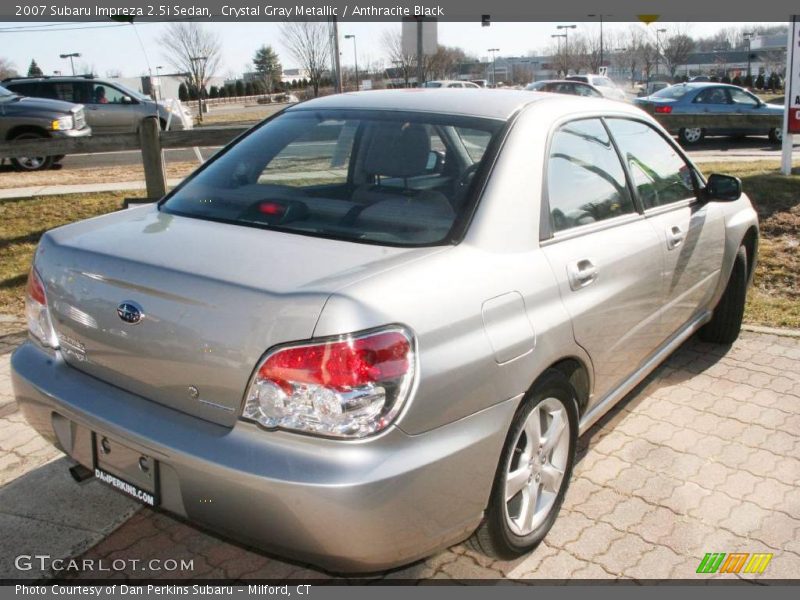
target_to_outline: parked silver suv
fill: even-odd
[[[92,129],[86,124],[83,106],[55,100],[22,97],[0,86],[0,140],[15,141],[70,137],[83,137],[91,135]],[[59,155],[50,156],[28,156],[11,158],[11,162],[17,169],[29,171],[47,169],[64,157]]]
[[[3,85],[13,92],[26,96],[56,99],[83,104],[86,109],[86,118],[95,135],[100,134],[137,132],[143,118],[157,116],[164,130],[169,120],[171,129],[184,129],[183,120],[176,115],[169,119],[171,110],[169,105],[156,102],[149,97],[125,86],[111,79],[101,79],[90,76],[56,77],[45,76],[29,78],[11,78],[3,80]]]
[[[12,357],[13,391],[29,423],[82,466],[74,471],[79,478],[94,474],[139,498],[247,542],[338,571],[371,571],[405,563],[472,535],[487,553],[507,557],[526,552],[543,539],[557,516],[572,472],[577,438],[693,333],[726,344],[737,338],[759,238],[756,215],[736,178],[713,174],[706,180],[655,120],[633,106],[613,101],[520,91],[446,90],[378,91],[330,96],[290,107],[223,149],[157,205],[123,211],[53,230],[42,237],[28,283],[27,311],[31,337]]]

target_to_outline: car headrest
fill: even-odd
[[[380,122],[374,128],[364,164],[365,171],[372,175],[381,175],[391,177],[411,177],[425,173],[429,158],[430,150],[430,135],[423,125],[410,123],[386,122]]]

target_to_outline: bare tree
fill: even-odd
[[[601,66],[600,55],[600,41],[599,34],[581,34],[574,36],[574,40],[570,38],[570,50],[572,53],[574,45],[574,53],[577,59],[579,66],[586,69],[588,73],[598,73]]]
[[[695,43],[693,39],[685,34],[680,33],[669,37],[663,44],[661,49],[665,64],[670,74],[670,77],[674,80],[677,70],[680,65],[686,64],[688,58],[694,48]]]
[[[382,36],[381,41],[385,54],[392,65],[399,70],[404,80],[405,87],[409,87],[410,83],[410,79],[414,72],[416,67],[416,60],[414,55],[406,54],[403,47],[401,30],[385,30]]]
[[[9,77],[14,77],[18,75],[18,73],[15,68],[14,64],[10,61],[0,56],[0,80]]]
[[[658,60],[658,53],[655,44],[645,37],[637,49],[638,58],[645,81],[649,81],[651,73]]]
[[[283,44],[308,74],[309,81],[313,89],[314,97],[318,96],[321,79],[328,68],[331,52],[331,38],[327,24],[319,22],[303,21],[295,21],[282,24],[281,31]]]
[[[197,92],[198,104],[198,120],[202,121],[202,110],[201,105],[207,83],[215,74],[220,65],[221,57],[221,43],[219,37],[216,33],[206,29],[200,24],[196,22],[172,22],[167,25],[166,30],[159,40],[162,47],[164,57],[176,70],[188,74],[189,82],[194,85]]]
[[[631,86],[635,84],[637,77],[637,67],[640,66],[642,58],[640,48],[644,41],[644,36],[640,28],[635,25],[631,25],[628,29],[620,34],[616,39],[618,51],[614,53],[614,61],[616,66],[621,70],[630,74]]]

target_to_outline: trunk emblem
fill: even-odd
[[[145,317],[144,313],[140,305],[132,301],[125,301],[118,306],[117,313],[121,320],[130,324],[137,324]]]
[[[199,398],[199,390],[194,386],[189,386],[188,389],[188,394],[190,398],[191,399],[195,400]]]

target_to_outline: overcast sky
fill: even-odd
[[[169,62],[157,42],[165,25],[160,23],[141,23],[134,25],[64,23],[48,27],[41,23],[0,23],[0,56],[11,60],[20,72],[25,73],[33,57],[47,75],[56,70],[69,74],[69,62],[58,57],[62,53],[80,52],[82,57],[79,61],[94,69],[96,74],[104,76],[110,71],[121,71],[124,76],[137,76],[148,72],[148,62],[153,70],[160,64],[169,72]],[[439,43],[463,48],[466,52],[484,58],[489,47],[500,48],[498,55],[524,55],[532,51],[543,52],[550,46],[557,23],[495,23],[485,28],[478,23],[439,23]],[[249,67],[255,49],[263,43],[274,45],[285,68],[298,66],[281,43],[280,24],[272,22],[259,23],[211,23],[204,26],[219,32],[223,49],[222,66],[217,75],[239,74]],[[340,35],[355,34],[358,48],[359,64],[364,65],[371,61],[385,62],[381,39],[384,30],[399,30],[400,25],[389,23],[340,23]],[[694,23],[678,25],[694,36],[708,36],[727,26],[739,27],[742,23]],[[353,41],[341,39],[342,64],[349,67],[353,62]],[[627,28],[630,23],[606,23],[603,30],[608,40],[613,37],[612,32]],[[598,23],[578,23],[576,31],[594,35],[599,29]],[[90,26],[94,29],[66,29]],[[646,25],[636,24],[645,30]],[[137,41],[137,31],[142,42]]]

